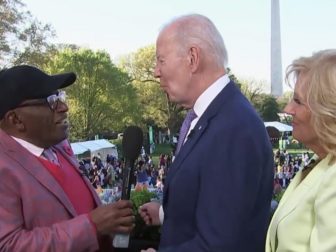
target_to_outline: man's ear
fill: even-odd
[[[11,110],[7,112],[2,120],[5,125],[10,128],[15,129],[19,131],[23,131],[25,130],[25,126],[20,115],[19,114],[14,111],[16,110]]]
[[[194,47],[190,47],[189,52],[190,67],[192,71],[193,72],[194,72],[198,69],[200,60],[200,49],[198,47],[192,46]]]

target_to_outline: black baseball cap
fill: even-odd
[[[72,72],[53,75],[49,75],[35,67],[27,65],[21,65],[0,71],[0,119],[2,119],[6,112],[15,108],[25,100],[43,98],[47,97],[52,94],[57,90],[68,86],[74,83],[76,79],[76,75]]]

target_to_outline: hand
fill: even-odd
[[[149,202],[139,207],[139,213],[142,218],[147,225],[160,225],[159,213],[160,205],[158,202]]]
[[[111,204],[100,206],[95,209],[89,213],[92,222],[96,225],[97,231],[99,235],[109,234],[113,235],[117,233],[130,233],[134,227],[135,218],[133,214],[132,207],[132,202],[124,200],[119,201]]]
[[[141,252],[156,252],[156,250],[152,248],[150,248],[146,250],[141,250]]]

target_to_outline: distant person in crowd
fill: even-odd
[[[165,154],[161,154],[159,157],[159,166],[162,167],[166,167],[166,155]]]
[[[98,197],[87,178],[81,174],[78,163],[67,140],[69,123],[67,117],[68,109],[65,92],[60,90],[74,83],[76,78],[75,73],[67,73],[55,75],[49,75],[34,67],[26,65],[21,65],[0,71],[0,175],[1,179],[0,188],[0,251],[25,252],[56,251],[65,252],[111,251],[111,236],[117,233],[129,233],[133,227],[134,217],[132,213],[132,204],[128,201],[119,201],[113,204],[102,206]]]
[[[79,161],[79,168],[82,174],[83,175],[87,177],[88,177],[88,173],[86,169],[83,161]]]
[[[144,161],[140,160],[138,163],[137,167],[136,176],[136,184],[139,184],[144,185],[144,184],[148,185],[148,177],[146,167],[148,165],[145,165]]]
[[[154,168],[154,165],[152,165],[150,166],[151,174],[151,182],[150,180],[149,185],[156,186],[157,181],[158,177],[158,170]]]
[[[98,169],[96,168],[94,168],[93,170],[92,183],[91,181],[92,186],[96,189],[101,187],[101,182],[100,177],[98,173]]]
[[[266,252],[278,252],[287,251],[300,252],[304,251],[329,252],[336,251],[336,229],[335,225],[336,217],[336,115],[336,104],[335,100],[336,90],[336,49],[318,51],[310,57],[303,57],[296,59],[287,69],[287,78],[290,82],[292,76],[295,84],[293,97],[283,111],[292,116],[293,132],[293,137],[315,153],[305,167],[297,173],[284,194],[274,215],[268,230],[266,245]]]
[[[114,159],[109,159],[109,161],[107,163],[106,171],[107,171],[105,179],[106,185],[107,183],[107,188],[112,188],[114,185],[116,181],[116,174],[115,167],[113,165]]]
[[[212,22],[205,16],[195,14],[178,17],[165,26],[159,34],[156,45],[156,58],[155,77],[160,78],[160,86],[167,94],[170,100],[184,107],[188,112],[180,131],[175,158],[169,169],[164,184],[163,210],[160,215],[160,205],[153,201],[140,207],[140,213],[147,224],[160,224],[159,216],[164,215],[159,252],[201,252],[206,251],[219,252],[228,251],[232,252],[263,251],[269,218],[273,184],[273,153],[264,124],[248,101],[229,78],[227,71],[227,54],[222,37]]]

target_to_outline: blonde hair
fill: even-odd
[[[328,50],[323,50],[313,54],[311,57],[302,57],[295,60],[287,69],[286,78],[287,82],[290,82],[290,77],[294,77],[295,81],[299,80],[304,80],[305,98],[309,108],[312,114],[311,119],[311,123],[319,139],[321,145],[332,157],[330,162],[334,163],[336,159],[336,49],[330,49]]]

